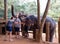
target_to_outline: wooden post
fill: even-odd
[[[8,9],[7,4],[7,0],[4,0],[4,14],[5,26],[6,24],[6,23],[8,19]],[[5,28],[5,33],[6,31],[6,26]]]
[[[7,20],[8,16],[8,9],[7,4],[7,0],[4,0],[4,19]]]
[[[46,41],[49,41],[50,37],[50,31],[49,26],[50,28],[50,22],[46,22]]]
[[[2,34],[2,26],[0,24],[0,34]]]
[[[59,17],[58,24],[58,41],[60,44],[60,19]]]

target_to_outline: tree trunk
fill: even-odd
[[[58,41],[60,44],[60,18],[59,16],[58,25]]]
[[[8,11],[7,0],[4,0],[4,15],[5,25],[7,24],[8,16]],[[6,26],[5,27],[5,34],[6,32]]]
[[[49,6],[50,2],[50,0],[48,0],[46,8],[42,18],[40,27],[39,31],[40,35],[40,42],[42,40],[42,36],[43,28],[46,18],[48,11]]]
[[[7,0],[4,0],[4,19],[7,20],[8,16],[8,9],[7,4]]]
[[[38,43],[40,40],[39,32],[40,26],[40,21],[41,23],[40,18],[40,2],[41,1],[37,0],[37,16],[38,20],[37,25],[38,23],[38,29],[36,29],[36,32],[35,37],[37,38],[35,38]]]

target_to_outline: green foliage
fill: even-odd
[[[3,17],[4,15],[4,10],[0,8],[0,17]]]
[[[26,13],[31,14],[35,15],[33,14],[37,14],[37,5],[35,1],[30,2],[26,2],[23,0],[7,0],[8,4],[8,17],[11,17],[11,6],[13,3],[14,7],[14,11],[17,12],[24,11]],[[50,6],[48,14],[48,16],[52,17],[53,19],[57,20],[60,15],[60,0],[51,0]],[[3,17],[4,15],[4,0],[0,0],[0,17]]]
[[[58,20],[58,17],[60,17],[60,0],[51,0],[50,8],[48,13],[50,17],[55,18],[53,19]]]

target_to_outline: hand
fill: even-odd
[[[15,24],[18,24],[18,22],[15,22]]]

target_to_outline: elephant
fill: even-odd
[[[24,30],[27,36],[28,36],[28,30],[33,30],[34,32],[32,33],[36,33],[36,29],[38,29],[39,28],[37,23],[37,19],[38,20],[36,16],[32,15],[28,16],[25,18],[25,21]],[[50,28],[49,26],[50,32],[50,36],[49,41],[52,42],[53,37],[56,26],[56,24],[55,20],[54,20],[51,18],[47,16],[46,19],[46,20],[43,27],[43,33],[46,33],[46,22],[50,22]],[[42,16],[40,16],[40,19],[42,19]]]

